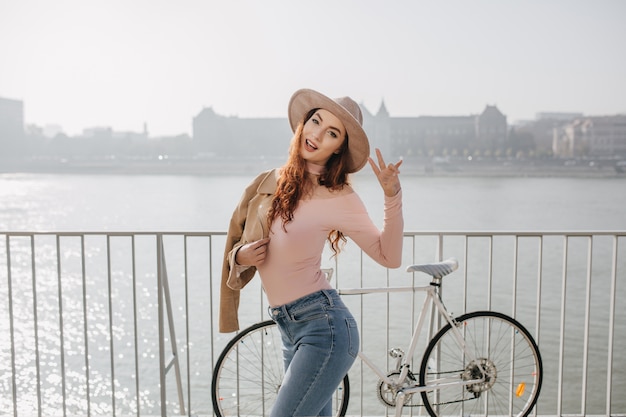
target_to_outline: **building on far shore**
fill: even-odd
[[[527,142],[526,148],[532,149],[534,156],[554,156],[553,152],[555,132],[560,128],[578,118],[583,117],[583,113],[567,112],[538,112],[534,120],[526,120],[519,123],[511,129],[511,135],[517,137],[517,142]]]
[[[241,118],[233,116],[223,116],[218,114],[210,107],[205,107],[194,117],[192,124],[194,149],[197,155],[212,156],[279,156],[286,155],[292,133],[286,118]]]
[[[25,149],[24,138],[24,120],[23,101],[5,98],[0,97],[0,156],[10,156],[20,153]]]
[[[612,116],[581,117],[554,129],[553,151],[555,156],[568,158],[577,157],[595,157],[626,156],[626,115],[616,115]]]
[[[370,139],[372,148],[380,148],[384,154],[394,157],[464,155],[494,155],[498,152],[511,148],[512,144],[508,143],[508,128],[506,116],[495,106],[486,106],[483,112],[477,115],[451,116],[391,117],[383,100],[377,113],[373,114],[361,104],[364,118],[363,125]],[[250,155],[265,156],[277,156],[286,154],[288,140],[293,136],[286,118],[273,118],[245,119],[222,116],[215,113],[212,108],[204,108],[193,120],[193,137],[194,145],[198,152],[220,156]]]

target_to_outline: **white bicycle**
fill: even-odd
[[[441,298],[440,291],[442,278],[458,268],[458,262],[453,258],[442,262],[408,266],[407,272],[424,272],[433,278],[428,286],[412,287],[337,289],[343,295],[389,292],[425,292],[426,297],[413,333],[406,349],[394,348],[388,354],[395,359],[395,366],[385,372],[379,368],[361,351],[358,356],[379,378],[377,393],[380,401],[388,407],[395,407],[395,417],[401,417],[404,407],[424,407],[430,416],[527,416],[536,404],[541,388],[543,372],[540,352],[532,336],[522,324],[507,315],[492,311],[478,311],[467,313],[455,318],[451,317]],[[268,320],[251,326],[237,334],[226,346],[216,362],[212,382],[213,407],[217,416],[267,416],[280,387],[284,375],[280,334],[275,322]],[[437,320],[427,318],[433,310],[441,317],[443,325],[430,341],[421,357],[414,357],[418,340],[426,322],[432,327]],[[348,374],[338,388],[334,397],[334,416],[344,416],[347,410],[350,390]],[[412,367],[413,362],[420,365],[417,373]]]

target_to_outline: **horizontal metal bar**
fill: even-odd
[[[430,231],[428,230],[412,231],[409,230],[404,232],[404,236],[460,236],[481,237],[504,236],[532,237],[553,236],[567,236],[578,237],[601,236],[609,236],[626,237],[626,230],[581,230],[577,231],[567,230],[539,231],[509,230],[475,231],[452,230],[443,232],[434,230]],[[4,232],[0,232],[0,235],[7,234],[11,236],[31,236],[46,235],[66,237],[67,236],[112,236],[110,237],[153,236],[159,235],[166,236],[204,237],[211,236],[224,236],[228,233],[224,231],[206,231],[200,232],[178,231],[69,231],[64,231],[60,232],[50,231],[8,231]]]

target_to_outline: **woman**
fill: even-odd
[[[399,167],[403,161],[387,165],[377,148],[377,163],[369,155],[369,141],[362,127],[362,116],[359,106],[348,96],[334,100],[312,90],[304,89],[294,93],[289,104],[289,121],[294,133],[287,162],[283,167],[261,174],[249,185],[232,217],[227,238],[222,280],[220,310],[220,331],[226,332],[238,330],[237,314],[239,291],[258,270],[270,307],[270,315],[280,329],[284,346],[285,378],[270,416],[330,416],[332,394],[355,360],[359,347],[359,337],[355,320],[321,270],[321,255],[327,240],[336,256],[349,236],[365,252],[383,266],[395,268],[401,265],[403,224]],[[348,183],[348,175],[361,169],[368,161],[384,192],[384,226],[380,231],[369,217],[361,200]]]

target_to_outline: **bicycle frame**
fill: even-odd
[[[435,311],[451,325],[454,337],[460,349],[469,360],[476,359],[473,354],[466,346],[463,335],[457,326],[457,322],[450,316],[441,298],[439,290],[441,283],[441,278],[434,277],[429,286],[409,287],[363,288],[337,289],[340,295],[360,295],[374,293],[407,292],[425,292],[426,296],[406,354],[398,360],[397,366],[399,373],[397,381],[405,381],[410,370],[410,361],[414,354],[429,311],[431,317],[430,321],[431,335],[435,324]],[[439,387],[456,385],[463,386],[484,382],[484,375],[481,379],[462,380],[455,378],[445,378],[434,380],[432,384],[424,386],[398,387],[398,394],[396,398],[396,416],[400,417],[406,395],[432,390]],[[364,352],[360,350],[358,357],[383,381],[390,386],[397,386],[396,382],[374,364]],[[478,365],[482,375],[486,374],[482,366]]]

